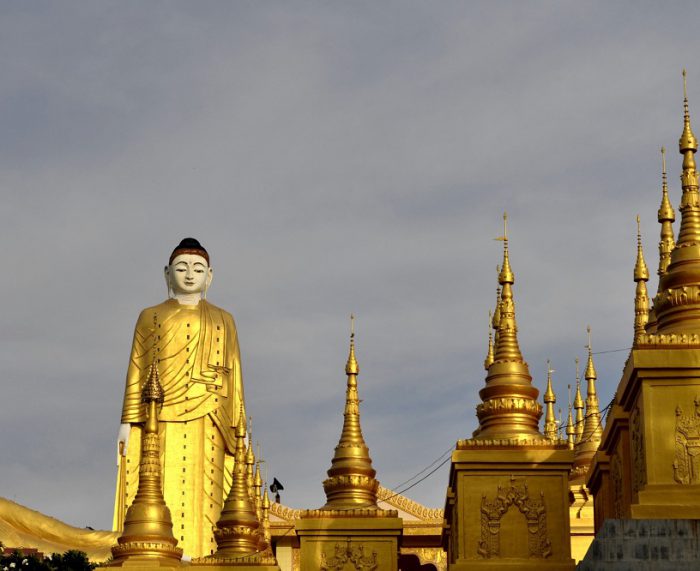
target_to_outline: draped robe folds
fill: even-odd
[[[165,398],[160,414],[161,462],[164,499],[171,512],[174,535],[186,555],[197,557],[212,554],[216,549],[212,528],[218,520],[223,503],[230,488],[235,446],[234,429],[244,400],[238,340],[233,316],[202,299],[196,306],[181,305],[176,299],[142,310],[136,325],[127,378],[121,422],[131,424],[128,449],[118,476],[115,503],[114,530],[121,529],[124,515],[137,493],[142,425],[147,411],[141,401],[141,390],[148,377],[150,366],[156,358]]]

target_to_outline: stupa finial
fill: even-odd
[[[547,360],[547,385],[543,400],[544,400],[546,406],[544,434],[547,438],[554,440],[558,439],[557,430],[557,422],[554,410],[554,405],[556,402],[556,397],[552,385],[552,373],[556,371],[552,369],[550,360]]]

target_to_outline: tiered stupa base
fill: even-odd
[[[323,569],[375,569],[385,571],[398,571],[399,539],[402,533],[403,523],[395,510],[365,509],[329,510],[311,510],[302,513],[301,517],[296,523],[296,531],[300,541],[300,564],[302,570]]]
[[[443,543],[447,551],[449,571],[499,570],[538,571],[548,570],[573,571],[574,561],[571,556],[569,513],[569,473],[573,458],[565,443],[554,443],[541,437],[526,444],[514,441],[488,441],[473,439],[459,442],[453,454],[445,512],[446,522]]]

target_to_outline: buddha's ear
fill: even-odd
[[[171,287],[170,276],[170,267],[171,266],[168,265],[164,266],[164,278],[165,280],[168,293],[168,298],[170,298]]]
[[[210,286],[213,278],[213,270],[210,266],[207,271],[206,288],[207,290]]]

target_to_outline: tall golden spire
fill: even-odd
[[[691,128],[686,85],[686,74],[684,69],[683,73],[684,91],[684,127],[679,142],[679,150],[683,157],[683,167],[681,178],[683,192],[680,207],[681,219],[677,242],[671,253],[670,262],[665,273],[661,276],[655,303],[658,333],[700,332],[700,300],[697,293],[700,289],[700,196],[698,190],[698,177],[694,155],[698,149],[698,142]]]
[[[239,420],[235,430],[235,460],[231,488],[226,499],[214,532],[215,537],[218,548],[215,557],[223,559],[239,559],[245,556],[252,556],[260,551],[262,536],[254,502],[251,496],[247,480],[246,445],[246,434],[245,415],[241,404]]]
[[[327,478],[323,483],[328,502],[321,509],[333,509],[376,508],[379,483],[375,478],[376,472],[373,468],[368,448],[363,437],[360,422],[359,400],[357,386],[357,379],[359,368],[355,355],[354,336],[354,316],[351,316],[351,330],[349,354],[345,369],[347,377],[346,400],[344,415],[344,421],[339,443],[336,447]]]
[[[582,437],[576,447],[574,467],[586,471],[601,442],[602,434],[602,423],[600,414],[598,397],[595,383],[597,378],[597,374],[593,359],[591,340],[591,329],[589,325],[587,328],[588,338],[588,361],[584,376],[587,382],[587,392],[585,418]]]
[[[488,342],[488,346],[487,355],[484,362],[484,368],[487,370],[494,360],[494,349],[492,331],[491,327],[492,315],[491,311],[489,311],[489,325]]]
[[[547,387],[543,399],[546,405],[544,435],[551,440],[558,440],[557,426],[557,422],[554,410],[554,405],[556,402],[556,397],[552,387],[552,374],[554,371],[551,367],[551,363],[547,359]]]
[[[498,278],[502,289],[498,306],[500,316],[496,339],[494,360],[488,368],[485,386],[479,393],[483,402],[476,407],[480,425],[473,435],[476,439],[523,439],[543,436],[539,431],[539,420],[542,415],[542,407],[537,400],[539,392],[532,384],[532,380],[527,365],[522,356],[517,339],[517,328],[512,287],[514,283],[514,274],[510,266],[507,231],[507,215],[504,213],[504,234],[499,240],[503,241],[503,261]]]
[[[648,293],[646,283],[649,279],[649,272],[644,258],[642,245],[640,223],[640,217],[637,215],[637,256],[634,271],[634,281],[636,282],[635,305],[634,336],[634,340],[638,339],[639,335],[644,334],[649,320],[649,304]]]
[[[581,439],[583,433],[584,423],[584,404],[581,393],[580,386],[579,360],[577,356],[575,359],[576,371],[576,383],[575,396],[573,406],[575,413],[576,420],[575,425],[575,440],[577,444]]]
[[[673,209],[669,198],[666,167],[665,148],[661,147],[662,161],[662,200],[657,215],[658,221],[661,225],[659,248],[659,266],[657,272],[659,276],[663,276],[666,272],[671,258],[671,253],[675,245],[673,229],[673,222],[675,222],[675,213]]]
[[[142,390],[141,401],[146,404],[147,417],[142,434],[138,490],[134,499],[126,514],[123,531],[112,551],[115,565],[121,565],[131,558],[167,561],[171,563],[178,562],[182,557],[182,549],[176,547],[178,541],[173,537],[171,513],[164,501],[161,482],[160,443],[158,424],[158,408],[164,401],[164,393],[159,381],[157,363],[155,359],[151,366],[148,379]]]

